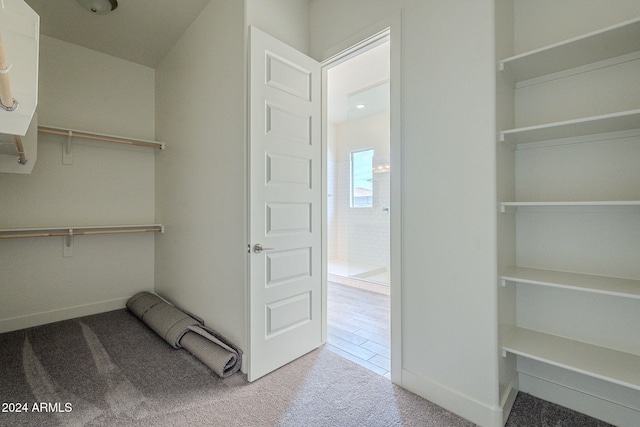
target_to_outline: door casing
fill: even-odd
[[[402,385],[402,243],[402,187],[401,183],[402,149],[401,104],[401,12],[399,11],[327,50],[323,55],[322,66],[322,112],[321,117],[322,125],[322,170],[321,188],[322,212],[321,222],[322,244],[321,278],[322,284],[321,307],[322,325],[321,335],[322,343],[327,342],[327,213],[326,209],[327,191],[327,143],[326,139],[327,119],[326,105],[327,69],[346,60],[388,36],[391,44],[390,96],[391,110],[390,154],[391,172],[391,207],[393,214],[391,218],[391,281],[390,285],[391,301],[391,379],[394,384]],[[247,302],[247,333],[250,338],[251,319],[249,302]],[[247,296],[250,292],[250,273],[247,273]],[[250,269],[250,262],[246,267]]]
[[[391,112],[390,135],[390,161],[391,165],[390,178],[391,191],[390,258],[391,271],[390,290],[391,320],[391,381],[402,386],[402,202],[401,168],[402,162],[401,93],[401,11],[393,14],[326,51],[322,63],[322,175],[322,200],[326,201],[328,196],[327,181],[327,127],[327,98],[328,70],[387,40],[390,40],[390,106]],[[327,229],[327,212],[325,203],[322,212],[322,232],[323,258],[322,262],[323,310],[323,342],[327,337],[327,244],[328,240]]]

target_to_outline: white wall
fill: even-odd
[[[245,164],[244,101],[245,88],[244,71],[244,7],[242,2],[231,0],[212,0],[156,69],[156,132],[159,138],[167,142],[167,149],[156,163],[156,220],[166,226],[166,232],[156,240],[156,292],[177,305],[202,317],[209,326],[217,330],[239,346],[244,348],[246,319],[245,312]]]
[[[311,17],[311,53],[319,60],[334,52],[332,48],[396,11],[402,10],[402,166],[403,200],[402,267],[402,385],[482,425],[499,425],[502,418],[498,398],[498,353],[496,307],[496,237],[494,12],[493,1],[412,1],[312,0]]]
[[[308,44],[308,8],[304,2],[248,0],[212,0],[156,69],[156,131],[159,138],[167,141],[166,155],[158,158],[156,170],[156,186],[157,190],[156,219],[165,225],[166,233],[156,240],[156,291],[177,305],[204,318],[206,324],[217,330],[243,349],[247,346],[246,279],[247,246],[246,197],[246,124],[245,120],[246,72],[245,39],[248,25],[255,24],[265,31],[279,36],[286,42],[304,49]]]
[[[306,54],[309,54],[309,0],[245,0],[246,15],[245,17],[247,25],[253,25],[285,43]]]
[[[63,258],[63,238],[35,238],[0,240],[0,332],[123,307],[125,300],[139,290],[153,290],[154,233],[144,235],[80,236],[74,238],[74,257]],[[58,226],[135,224],[154,222],[154,169],[156,150],[74,140],[73,148],[73,165],[62,165],[62,138],[40,134],[37,161],[31,175],[0,174],[0,228]],[[154,71],[155,70],[41,35],[40,44],[39,123],[110,134],[147,139],[154,139]]]

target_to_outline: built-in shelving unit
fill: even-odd
[[[634,130],[640,130],[640,109],[627,111],[554,123],[502,131],[499,135],[500,141],[516,144],[546,141],[553,140],[621,131]]]
[[[515,83],[570,69],[636,52],[639,50],[640,38],[640,18],[638,18],[558,43],[505,59],[499,62],[500,70],[506,73],[511,79]]]
[[[640,356],[581,342],[518,327],[503,346],[503,350],[512,353],[577,372],[624,386],[640,391]]]
[[[549,270],[520,267],[514,267],[501,275],[503,286],[506,286],[506,281],[535,285],[555,287],[603,294],[617,296],[640,299],[640,280],[633,280],[620,278],[590,275]]]
[[[578,308],[567,307],[567,314],[553,313],[552,319],[571,322],[570,311],[579,312],[587,302],[607,296],[605,313],[611,313],[624,306],[619,319],[602,319],[602,325],[622,325],[628,316],[637,319],[630,308],[640,299],[640,278],[632,278],[637,270],[624,264],[619,277],[613,277],[555,270],[563,264],[561,259],[553,265],[554,270],[545,269],[549,257],[539,256],[523,238],[537,234],[531,227],[568,225],[566,214],[579,216],[580,225],[567,230],[568,248],[581,242],[590,229],[583,226],[585,215],[598,214],[598,218],[620,224],[636,224],[628,217],[640,214],[640,200],[606,200],[608,185],[619,185],[614,177],[592,192],[585,178],[583,191],[594,200],[572,201],[571,193],[557,199],[557,194],[536,186],[540,171],[528,174],[525,168],[549,166],[549,173],[557,173],[554,168],[562,168],[573,161],[575,152],[575,185],[581,186],[580,176],[587,177],[590,162],[597,162],[599,158],[582,143],[597,143],[601,153],[609,153],[617,140],[625,139],[625,147],[633,146],[627,142],[640,137],[640,108],[595,116],[498,131],[498,143],[510,144],[518,155],[501,157],[507,161],[515,161],[515,165],[505,165],[498,180],[522,179],[522,187],[506,181],[503,201],[498,205],[502,214],[515,212],[524,207],[528,214],[503,221],[501,245],[510,249],[508,255],[502,255],[500,280],[511,307],[507,334],[502,343],[503,355],[511,354],[558,367],[640,391],[640,354],[634,354],[638,342],[637,336],[626,339],[617,334],[617,341],[603,339],[602,331],[592,333],[586,328],[579,337],[590,343],[567,338],[571,333],[562,323],[554,324],[536,316],[538,307],[527,304],[551,303],[556,288],[569,292],[592,293],[575,299]],[[562,78],[640,59],[640,17],[610,27],[499,61],[499,68],[513,85],[518,102],[541,101],[535,97],[544,92],[545,99],[554,99],[545,87],[532,87]],[[612,194],[638,194],[640,183],[623,182],[624,191],[612,191]],[[587,262],[575,261],[580,255],[566,253],[571,260],[567,265],[589,268]],[[552,241],[544,235],[532,245],[542,245]],[[623,238],[625,244],[637,247],[633,236]],[[563,160],[557,163],[545,161],[559,153]],[[557,383],[567,389],[589,394],[574,386]],[[572,144],[558,149],[558,140],[566,140]],[[545,194],[553,194],[553,201],[539,201]],[[536,268],[512,265],[521,262],[525,265],[532,260]],[[534,296],[533,301],[517,298],[521,291],[523,295]],[[553,106],[558,114],[564,114],[561,103]],[[592,256],[596,251],[589,247],[584,253]],[[572,302],[577,294],[564,293]],[[511,369],[517,369],[513,357],[510,362]],[[629,349],[634,353],[620,352],[617,348]],[[631,155],[637,155],[637,151],[626,148]],[[593,231],[607,234],[610,229]],[[527,329],[533,325],[541,331]],[[555,152],[540,152],[552,148]],[[556,215],[562,213],[562,223]],[[633,167],[629,161],[624,167]],[[520,144],[539,143],[526,146]]]
[[[129,233],[160,232],[164,231],[162,224],[146,224],[144,225],[115,225],[93,226],[72,226],[56,227],[0,229],[0,239],[19,238],[48,237],[65,237],[69,236],[90,235],[120,234]]]

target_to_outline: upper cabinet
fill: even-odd
[[[39,24],[39,16],[22,0],[1,0],[0,5],[0,62],[5,62],[6,66],[0,64],[0,97],[5,93],[10,93],[11,99],[2,99],[0,103],[4,106],[0,110],[0,134],[6,134],[24,136],[28,129],[36,109],[38,97]]]
[[[32,170],[37,156],[37,119],[34,117],[38,98],[39,27],[39,16],[22,0],[1,0],[0,5],[0,172],[29,174]]]

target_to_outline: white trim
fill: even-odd
[[[64,308],[4,319],[0,319],[0,333],[8,332],[75,318],[116,310],[125,308],[125,304],[129,297],[121,298]]]
[[[391,379],[393,383],[403,386],[402,365],[402,312],[402,295],[402,241],[402,186],[401,182],[402,160],[401,81],[401,12],[398,11],[325,52],[322,64],[322,97],[323,111],[322,115],[323,173],[323,201],[326,201],[327,193],[326,159],[327,99],[327,70],[388,39],[391,43],[390,81],[391,85],[390,101],[391,105],[391,139],[390,143],[391,161],[391,244],[390,252],[391,276],[390,292],[391,308]],[[326,266],[327,252],[326,210],[323,205],[323,270],[322,274],[323,286],[323,318],[326,320],[326,289],[327,270]],[[326,321],[323,326],[323,335],[326,339]]]
[[[620,427],[635,427],[640,425],[640,411],[635,410],[626,406],[595,396],[573,389],[562,384],[551,382],[542,378],[526,374],[521,372],[519,375],[519,383],[520,391],[590,416]]]
[[[503,417],[505,417],[503,408],[494,406],[487,405],[473,398],[436,381],[432,379],[420,376],[408,370],[402,370],[403,388],[415,393],[440,406],[453,412],[458,415],[479,425],[485,427],[504,427]]]
[[[519,378],[516,372],[512,378],[510,382],[503,392],[500,402],[500,406],[503,412],[503,425],[505,425],[507,421],[513,407],[516,398],[519,391]]]

